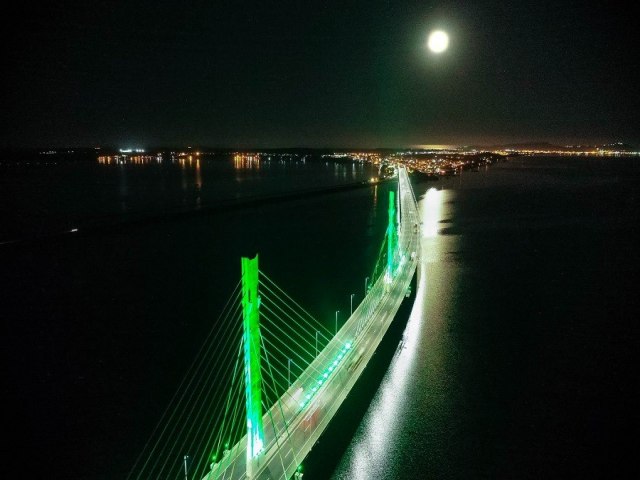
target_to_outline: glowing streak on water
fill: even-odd
[[[441,219],[441,215],[443,195],[443,191],[430,188],[427,192],[424,198],[424,206],[422,216],[422,233],[424,238],[435,238],[438,234],[438,224]]]
[[[429,319],[425,318],[425,303],[428,278],[427,272],[428,263],[433,256],[424,250],[434,248],[433,240],[423,240],[422,260],[418,266],[420,273],[414,305],[404,333],[401,346],[396,354],[366,415],[371,421],[364,422],[355,436],[359,439],[353,446],[353,452],[347,454],[352,460],[350,467],[338,469],[344,472],[349,472],[347,476],[333,478],[346,478],[358,480],[369,480],[373,478],[380,478],[383,465],[390,452],[395,450],[394,445],[390,444],[391,439],[398,438],[398,430],[402,424],[400,420],[407,403],[405,397],[412,374],[415,370],[414,359],[416,354],[422,328]],[[444,192],[431,188],[420,204],[420,213],[422,221],[422,228],[426,230],[422,237],[431,238],[438,236],[438,224],[441,219]]]

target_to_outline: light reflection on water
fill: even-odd
[[[410,380],[410,372],[413,364],[423,319],[423,307],[422,302],[417,302],[413,309],[400,346],[384,379],[373,404],[367,414],[370,419],[366,424],[364,432],[358,432],[359,441],[354,448],[351,468],[349,474],[344,478],[363,479],[377,478],[380,460],[385,458],[393,449],[390,444],[396,435],[399,427],[398,414],[403,408],[405,387]],[[426,276],[423,275],[418,285],[417,296],[422,298],[426,285]]]
[[[363,420],[355,435],[351,444],[333,475],[335,479],[351,479],[394,478],[391,472],[394,468],[394,457],[402,436],[402,431],[406,424],[405,417],[410,406],[406,399],[412,390],[411,385],[420,366],[416,364],[416,356],[422,340],[422,331],[429,319],[427,313],[427,302],[431,264],[438,262],[444,253],[445,243],[438,233],[438,226],[446,212],[443,206],[446,197],[450,197],[453,192],[430,188],[419,203],[423,231],[421,260],[418,266],[419,272],[415,301],[399,347]]]
[[[428,238],[435,238],[438,234],[438,226],[441,219],[443,198],[444,192],[431,187],[426,193],[422,202],[422,225],[421,229],[423,237]]]

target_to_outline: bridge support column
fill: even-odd
[[[242,273],[242,298],[243,320],[244,362],[246,406],[247,422],[247,454],[246,469],[248,478],[252,478],[254,465],[264,446],[264,433],[262,416],[260,346],[261,342],[259,316],[260,298],[258,294],[258,254],[252,259],[244,257],[241,259]]]
[[[387,230],[387,266],[385,275],[388,282],[392,281],[394,270],[394,257],[396,249],[396,220],[395,197],[395,193],[392,189],[389,193],[388,225]]]

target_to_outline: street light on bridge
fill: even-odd
[[[369,277],[366,277],[365,280],[364,294],[366,297],[367,293],[367,290]]]
[[[338,326],[338,315],[339,311],[338,309],[335,313],[335,333],[337,336]]]
[[[351,303],[351,312],[350,314],[352,317],[353,313],[353,300],[354,294],[352,293],[350,297]]]

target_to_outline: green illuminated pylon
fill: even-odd
[[[247,435],[247,477],[252,478],[253,459],[259,455],[264,445],[264,433],[262,416],[260,349],[260,331],[259,316],[260,298],[258,294],[258,254],[252,259],[244,257],[241,259],[242,273],[242,297],[243,319],[245,387],[246,393]]]
[[[396,223],[395,212],[396,214],[395,205],[395,194],[392,189],[389,193],[388,225],[387,230],[387,262],[386,277],[389,282],[392,278],[394,267],[394,263],[393,263],[396,244]]]

